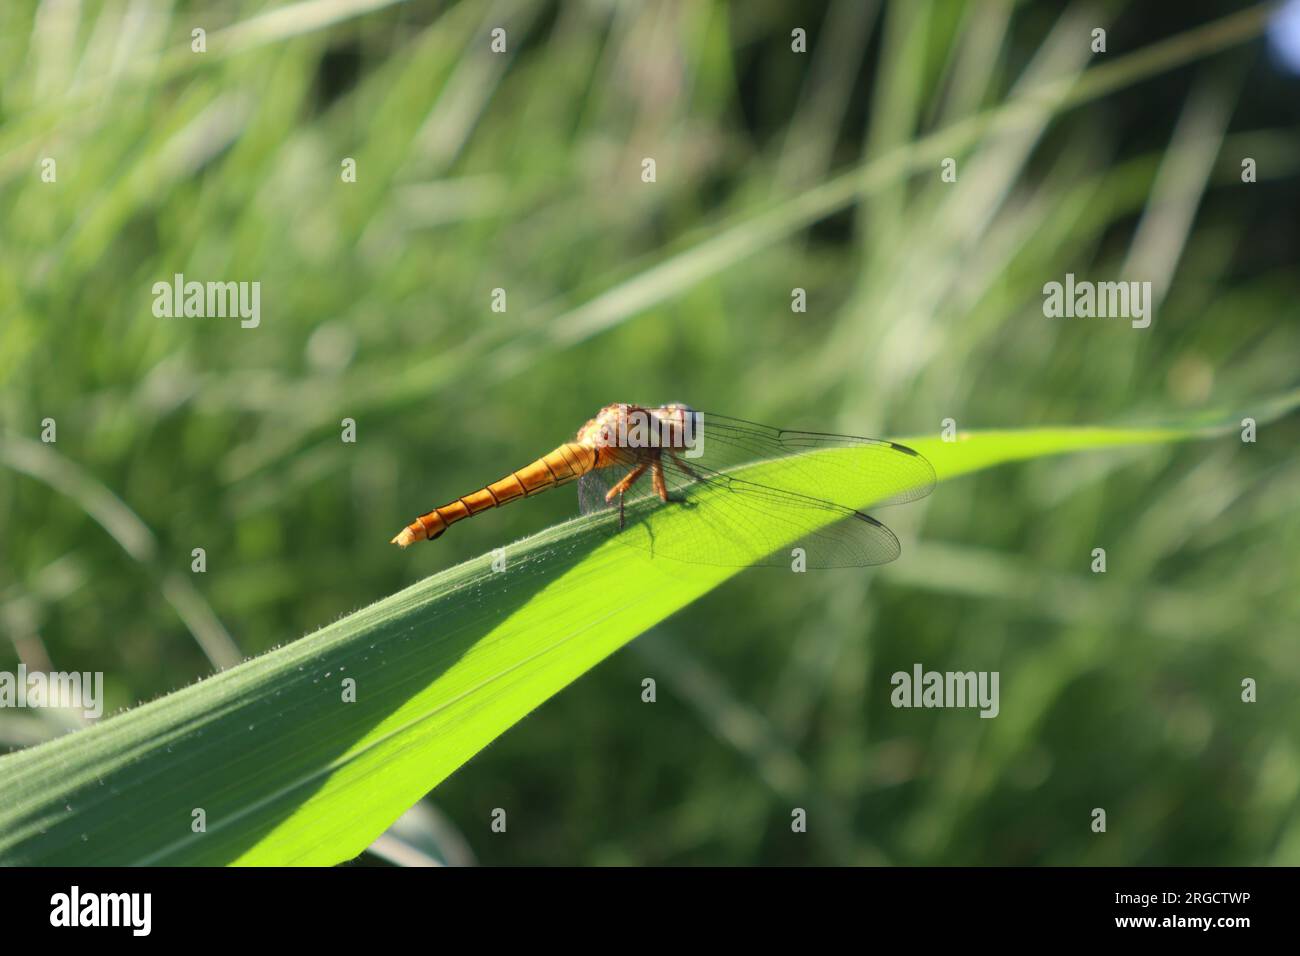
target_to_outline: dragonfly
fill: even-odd
[[[454,523],[521,498],[576,482],[581,513],[598,516],[606,532],[657,557],[698,564],[730,566],[788,566],[797,547],[807,568],[876,566],[894,560],[902,552],[896,535],[861,508],[910,502],[927,496],[936,484],[935,470],[924,456],[903,444],[886,440],[777,428],[674,404],[653,406],[619,403],[606,406],[578,430],[574,439],[495,482],[418,517],[391,540],[400,547],[439,537]],[[672,506],[688,509],[687,521],[657,522],[655,512]]]

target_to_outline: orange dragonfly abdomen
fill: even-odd
[[[483,511],[574,481],[594,469],[610,463],[601,460],[604,449],[597,449],[588,444],[572,441],[564,444],[526,466],[481,489],[420,516],[392,539],[392,543],[405,547],[417,541],[437,538],[452,524]]]

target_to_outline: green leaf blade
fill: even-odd
[[[629,641],[737,573],[737,568],[654,560],[606,534],[605,517],[587,517],[554,527],[508,548],[506,571],[495,572],[489,555],[441,572],[302,639],[83,731],[0,758],[0,864],[329,865],[357,856],[412,804],[525,715]],[[904,441],[931,460],[941,481],[999,464],[1061,453],[1181,440],[1220,433],[1232,423],[1198,424],[1180,428],[1063,428],[959,434],[953,442],[925,436]],[[652,518],[660,531],[693,518],[689,509],[664,508]],[[1269,415],[1282,415],[1298,403],[1295,393],[1269,405]],[[736,474],[759,482],[768,462]],[[344,702],[345,679],[355,681],[356,702]],[[834,517],[809,510],[810,529]],[[201,809],[206,827],[197,833],[193,822]]]

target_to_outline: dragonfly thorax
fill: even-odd
[[[653,448],[686,449],[693,447],[697,439],[698,416],[685,404],[671,404],[655,407],[646,407],[625,403],[617,403],[605,407],[578,431],[576,441],[593,447],[638,449]]]

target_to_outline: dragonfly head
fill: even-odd
[[[694,409],[684,403],[669,403],[651,411],[656,417],[662,420],[668,421],[675,425],[682,425],[688,417],[695,414]]]
[[[662,444],[667,447],[680,450],[684,449],[693,451],[702,439],[701,416],[685,403],[669,403],[651,411],[657,422]],[[687,457],[695,457],[694,452]]]

